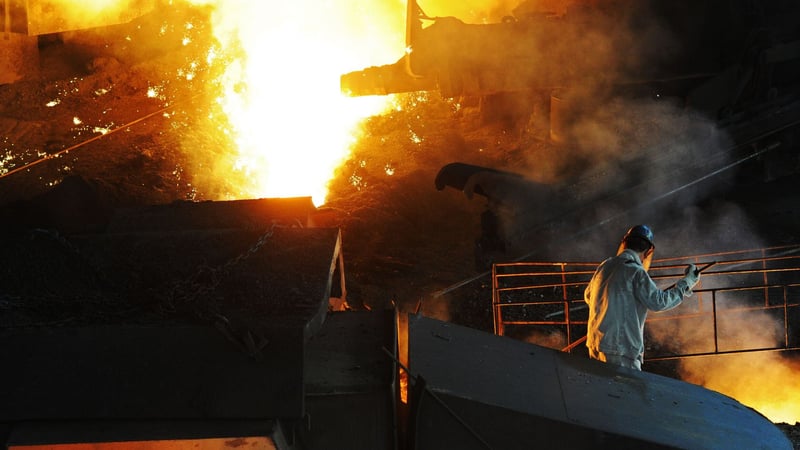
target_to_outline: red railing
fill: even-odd
[[[703,273],[694,294],[673,310],[648,315],[646,329],[654,348],[647,348],[648,360],[656,360],[727,353],[776,350],[800,350],[800,333],[795,329],[800,327],[800,246],[787,246],[676,257],[654,261],[649,272],[656,283],[665,288],[682,278],[685,264],[693,263],[699,266],[715,261],[715,265]],[[599,262],[515,262],[494,264],[492,271],[494,332],[571,352],[584,341],[588,314],[582,293]],[[670,339],[657,339],[658,335],[670,335]]]

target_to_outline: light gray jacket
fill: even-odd
[[[584,299],[590,309],[586,344],[588,348],[608,354],[621,355],[633,359],[640,358],[644,350],[643,335],[645,322],[648,310],[661,311],[672,309],[681,303],[684,295],[690,288],[683,278],[673,287],[667,290],[659,289],[644,268],[638,254],[634,250],[626,249],[618,255],[607,259],[599,265],[584,293]]]

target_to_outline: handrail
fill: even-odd
[[[701,267],[706,259],[715,258],[718,270],[705,272],[692,300],[668,312],[649,314],[646,324],[650,326],[666,321],[711,320],[709,333],[713,338],[713,352],[690,352],[649,357],[648,360],[660,360],[728,353],[775,350],[800,350],[800,343],[791,341],[789,334],[790,313],[799,314],[794,309],[800,309],[800,246],[782,246],[667,258],[656,260],[650,270],[652,278],[658,283],[678,280],[683,274],[682,270],[689,261]],[[508,335],[509,329],[559,329],[566,341],[561,350],[571,352],[585,340],[585,328],[588,318],[587,308],[583,300],[583,291],[595,269],[587,272],[586,267],[596,267],[597,263],[583,262],[539,262],[495,263],[492,268],[492,306],[495,334]],[[761,312],[782,315],[783,343],[772,346],[761,345],[758,349],[744,348],[720,348],[719,322],[733,314],[754,314]],[[674,269],[682,269],[672,273],[662,273]],[[584,329],[573,339],[579,328]]]

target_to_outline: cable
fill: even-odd
[[[79,148],[97,140],[117,132],[122,129],[129,127],[156,115],[162,113],[171,108],[175,105],[170,106],[167,106],[113,129],[103,134],[98,135],[74,145],[43,157],[37,160],[22,166],[13,169],[0,175],[0,179],[1,179],[57,157],[63,154]]]

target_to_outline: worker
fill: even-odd
[[[607,259],[598,266],[584,293],[584,299],[590,309],[587,330],[587,345],[590,358],[625,367],[641,370],[644,348],[644,326],[648,310],[661,311],[672,309],[681,303],[684,297],[690,296],[693,288],[699,280],[699,271],[693,263],[686,267],[684,275],[673,287],[663,290],[658,288],[648,273],[654,250],[652,230],[646,225],[638,225],[629,229],[622,239],[616,256]]]

